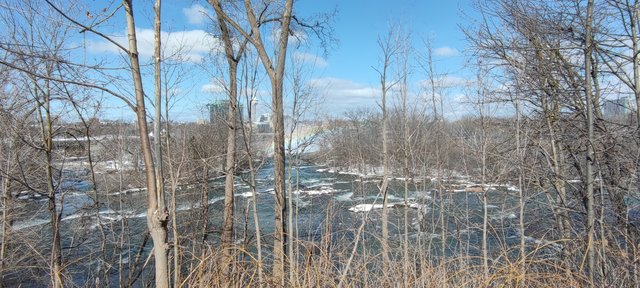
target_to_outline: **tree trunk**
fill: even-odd
[[[282,81],[272,81],[272,104],[274,112],[273,122],[274,130],[274,180],[275,198],[274,213],[275,217],[274,250],[274,260],[273,275],[277,280],[284,277],[285,268],[286,222],[286,210],[285,187],[286,183],[285,172],[284,126],[282,85]]]
[[[10,198],[11,196],[9,189],[10,189],[10,179],[6,176],[2,176],[2,205],[3,209],[2,214],[2,236],[0,246],[0,275],[4,275],[4,268],[6,267],[7,257],[8,240],[10,239],[11,222],[10,218],[12,214],[12,202]],[[8,173],[11,161],[11,156],[7,154],[7,162],[6,164]]]
[[[168,214],[165,203],[164,194],[160,192],[157,186],[156,173],[148,132],[146,116],[145,100],[138,57],[137,42],[134,17],[133,13],[132,0],[124,0],[124,6],[126,14],[127,30],[129,46],[128,55],[130,60],[132,76],[134,84],[136,103],[135,109],[139,136],[145,169],[147,192],[147,225],[154,244],[153,250],[155,261],[155,286],[159,288],[169,287],[168,260],[167,226],[168,218]]]
[[[36,111],[40,128],[40,134],[43,148],[45,155],[45,171],[48,196],[48,208],[50,216],[51,233],[52,237],[50,263],[51,283],[52,287],[63,287],[62,279],[63,267],[60,230],[60,209],[57,205],[56,188],[54,183],[53,166],[53,145],[52,140],[53,134],[52,130],[53,126],[51,115],[51,89],[49,80],[45,80],[43,88],[37,86],[38,84],[34,81],[34,99],[37,104]],[[46,64],[46,70],[47,76],[52,73],[50,64]]]
[[[293,6],[293,0],[286,0],[283,13],[281,17],[281,23],[279,37],[277,44],[275,66],[266,49],[261,36],[259,24],[255,14],[250,0],[244,0],[244,4],[251,27],[251,35],[247,35],[256,49],[271,82],[272,94],[273,123],[274,133],[273,139],[274,155],[274,196],[275,200],[274,209],[274,254],[273,277],[280,281],[280,285],[284,285],[286,260],[285,254],[286,230],[286,208],[285,189],[286,185],[285,170],[284,127],[283,100],[283,84],[287,50]]]
[[[518,225],[520,230],[519,249],[520,267],[521,279],[519,287],[526,287],[526,257],[525,232],[525,225],[524,221],[525,215],[525,203],[523,182],[524,178],[523,157],[521,139],[521,115],[519,93],[521,92],[517,89],[515,103],[516,115],[516,145],[517,163],[518,179],[519,219]]]
[[[594,286],[594,275],[597,269],[596,265],[594,244],[595,226],[594,194],[593,177],[593,163],[595,155],[593,146],[594,140],[592,94],[592,79],[591,75],[592,69],[592,39],[593,5],[593,0],[589,0],[587,4],[587,15],[585,27],[585,45],[584,49],[585,73],[584,79],[586,104],[587,143],[586,167],[585,172],[587,211],[587,251],[589,270],[589,276],[590,284]]]
[[[388,141],[388,115],[386,106],[387,90],[385,81],[385,77],[381,78],[382,88],[382,124],[383,170],[383,182],[381,190],[383,198],[383,207],[381,224],[382,228],[381,247],[382,245],[383,267],[384,273],[388,273],[390,262],[388,240],[389,235],[388,226],[388,180],[390,176]]]
[[[232,261],[232,256],[231,245],[233,242],[234,226],[234,180],[236,156],[236,130],[238,109],[237,104],[237,81],[236,77],[237,67],[237,62],[233,59],[229,59],[229,103],[227,119],[227,145],[225,169],[225,189],[223,219],[222,241],[224,252],[226,257],[225,261]],[[233,262],[224,262],[225,266],[228,263],[233,265]]]
[[[392,43],[395,30],[390,30],[386,40],[379,39],[378,44],[383,53],[382,71],[378,71],[381,88],[381,96],[382,122],[382,145],[383,167],[383,177],[380,192],[383,198],[383,203],[381,224],[382,228],[380,242],[382,250],[383,264],[383,273],[388,273],[390,263],[388,239],[389,232],[388,229],[388,181],[391,173],[390,168],[388,140],[388,123],[387,100],[387,93],[395,83],[391,84],[387,84],[387,74],[388,70],[391,65],[392,58],[397,51],[397,47],[391,45],[399,43]]]
[[[233,242],[234,226],[234,180],[236,156],[236,140],[238,119],[237,118],[238,113],[237,80],[237,72],[239,59],[244,51],[244,46],[240,46],[237,57],[235,54],[231,35],[226,22],[220,1],[210,1],[210,3],[215,9],[219,27],[221,32],[221,38],[224,44],[225,54],[228,66],[229,79],[228,96],[229,102],[227,120],[227,146],[225,168],[225,188],[222,237],[221,238],[223,253],[226,259],[223,259],[223,265],[229,265],[233,266],[231,246]],[[229,271],[226,267],[224,271]]]
[[[243,126],[241,128],[244,144],[248,158],[249,172],[249,178],[252,195],[252,211],[254,223],[254,227],[256,235],[257,261],[258,287],[262,287],[264,282],[263,280],[262,245],[262,235],[260,229],[260,220],[258,216],[257,203],[258,199],[257,194],[256,168],[254,166],[251,144],[253,139],[253,134],[252,125]],[[255,96],[248,91],[254,91],[257,71],[257,62],[255,66],[251,66],[254,70],[252,76],[254,77],[249,77],[249,66],[245,60],[244,78],[246,83],[244,89],[247,102],[248,119],[249,123],[253,123],[254,115],[253,104],[255,100]]]
[[[636,122],[637,130],[640,131],[640,52],[638,36],[638,29],[640,29],[640,1],[636,0],[631,8],[629,21],[631,33],[632,49],[633,81],[634,85],[633,90],[635,98],[636,106]],[[640,172],[638,172],[637,176],[640,176]],[[638,167],[640,171],[640,163]],[[640,183],[640,179],[638,179],[639,184]],[[640,185],[638,185],[639,190],[640,189]]]

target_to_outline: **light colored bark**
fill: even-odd
[[[51,94],[50,80],[45,80],[43,87],[38,87],[34,80],[34,99],[37,104],[37,115],[40,128],[40,134],[43,148],[45,155],[45,171],[48,196],[48,208],[50,216],[50,222],[52,239],[52,243],[49,267],[52,287],[63,287],[64,285],[62,281],[63,265],[60,230],[61,216],[59,210],[62,210],[57,206],[56,187],[55,189],[53,170],[53,145],[52,141],[53,135],[52,131],[53,127],[51,112]],[[47,64],[46,70],[47,76],[52,73],[50,64]]]
[[[139,62],[138,57],[137,42],[133,9],[132,0],[123,0],[124,4],[127,28],[128,43],[129,47],[127,51],[131,66],[131,70],[135,94],[135,110],[142,155],[145,166],[145,171],[147,191],[147,223],[150,234],[152,238],[154,247],[155,271],[155,287],[160,288],[169,287],[168,258],[167,226],[168,222],[168,212],[166,208],[164,193],[160,193],[157,184],[155,167],[147,125],[145,101]]]
[[[260,225],[260,221],[257,208],[258,204],[257,191],[256,168],[254,164],[251,144],[253,139],[253,134],[252,125],[248,125],[248,127],[243,127],[242,131],[246,152],[248,157],[251,192],[252,192],[252,205],[254,225],[256,236],[258,283],[259,287],[263,287],[264,281],[263,275],[262,236]],[[253,111],[252,103],[256,100],[256,95],[251,93],[250,91],[255,91],[257,74],[257,61],[254,66],[249,64],[245,57],[244,73],[245,85],[244,90],[248,105],[247,104],[249,122],[253,124],[254,115],[257,111]],[[248,73],[251,67],[253,70],[253,74]]]
[[[484,73],[481,71],[478,76],[478,91],[479,101],[478,105],[481,129],[480,149],[481,165],[481,188],[483,209],[482,210],[483,215],[481,247],[482,257],[482,263],[485,281],[489,280],[489,270],[488,239],[488,190],[485,185],[486,184],[487,170],[487,145],[488,139],[487,135],[486,110],[486,93],[481,73]]]
[[[585,73],[584,77],[586,108],[587,142],[587,149],[585,174],[584,178],[586,183],[587,219],[587,252],[589,271],[589,278],[591,285],[594,285],[594,278],[597,271],[595,255],[595,220],[594,199],[593,170],[593,163],[595,160],[595,153],[593,145],[594,141],[594,132],[592,94],[592,79],[591,75],[592,69],[593,37],[592,33],[593,11],[593,0],[589,0],[587,4],[587,11],[585,27],[585,36],[584,59]]]
[[[285,199],[285,186],[286,182],[285,175],[284,123],[283,100],[283,84],[287,50],[293,6],[293,0],[286,0],[281,17],[281,22],[280,31],[276,45],[276,59],[275,64],[272,60],[267,51],[262,38],[260,30],[260,26],[253,9],[251,1],[244,0],[244,4],[251,29],[250,42],[254,45],[266,71],[270,79],[271,84],[273,117],[274,138],[274,188],[275,198],[274,213],[275,217],[274,232],[274,256],[273,275],[275,279],[279,279],[281,285],[284,285],[285,279],[285,269],[287,260],[285,256],[286,233],[285,214],[287,207]]]
[[[217,19],[221,34],[221,38],[224,45],[224,49],[228,67],[228,98],[229,104],[227,118],[227,146],[225,166],[225,189],[223,217],[223,229],[221,238],[223,253],[226,259],[223,260],[224,265],[233,265],[231,246],[233,242],[234,224],[234,184],[236,153],[236,134],[238,121],[237,117],[239,109],[237,101],[238,97],[237,78],[238,62],[243,53],[246,42],[239,49],[238,53],[235,52],[230,31],[224,17],[224,12],[220,1],[215,1],[211,0],[210,3],[216,12]]]
[[[7,260],[7,255],[8,239],[10,239],[11,225],[12,204],[10,199],[11,195],[9,190],[10,188],[10,178],[3,174],[2,179],[2,205],[3,209],[2,214],[2,237],[0,245],[0,273],[3,273]],[[9,171],[12,161],[12,156],[10,152],[6,152],[6,162],[5,171]]]
[[[385,39],[378,39],[378,44],[382,54],[382,68],[376,70],[379,76],[381,91],[381,101],[380,106],[382,110],[382,146],[383,168],[383,177],[380,192],[383,198],[382,219],[381,218],[382,233],[380,241],[381,243],[383,262],[383,273],[389,273],[390,260],[388,239],[389,238],[388,223],[388,182],[391,175],[388,132],[388,122],[387,99],[389,90],[398,82],[388,83],[388,71],[391,67],[393,58],[398,51],[397,43],[395,43],[396,32],[394,28],[390,28],[389,33]]]
[[[400,93],[402,105],[403,144],[403,174],[404,180],[403,186],[404,190],[403,197],[404,202],[403,215],[403,239],[402,243],[403,263],[403,287],[409,287],[409,278],[410,272],[409,266],[411,262],[409,255],[409,219],[408,212],[409,208],[408,197],[409,191],[410,169],[409,165],[411,149],[410,140],[410,136],[408,118],[407,98],[409,93],[408,89],[409,57],[410,49],[407,43],[411,41],[409,37],[402,37],[397,45],[402,45],[399,54],[399,73],[401,84]]]
[[[640,52],[638,34],[638,29],[640,29],[640,1],[635,0],[632,5],[629,9],[629,22],[631,33],[632,51],[633,79],[633,90],[635,98],[636,106],[636,124],[638,128],[638,131],[640,131]],[[640,164],[638,164],[637,171],[640,171]],[[640,176],[640,172],[638,172],[637,176]],[[640,188],[640,183],[637,187]],[[638,181],[640,182],[640,178]]]
[[[523,157],[521,139],[521,112],[519,94],[519,85],[516,89],[516,96],[514,101],[516,112],[516,149],[517,159],[518,181],[519,218],[518,224],[520,232],[519,247],[519,255],[521,279],[519,287],[526,287],[526,256],[525,233],[525,228],[526,228],[524,220],[526,199],[524,197],[524,189],[523,184],[524,180]]]

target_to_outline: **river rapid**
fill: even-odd
[[[144,189],[130,189],[100,196],[101,203],[96,207],[91,185],[84,177],[67,177],[60,199],[64,261],[69,264],[66,270],[71,281],[79,285],[90,283],[94,275],[106,269],[110,272],[110,285],[125,281],[129,274],[138,274],[141,280],[151,271],[148,267],[140,270],[137,263],[146,259],[153,245],[146,235],[146,194]],[[292,198],[295,224],[292,230],[297,239],[314,242],[329,241],[332,249],[351,250],[358,227],[364,222],[363,242],[371,249],[379,249],[382,212],[381,177],[362,175],[336,171],[328,167],[305,163],[292,169]],[[408,182],[405,201],[405,179],[391,179],[388,192],[390,247],[399,247],[407,222],[410,242],[424,243],[434,258],[461,255],[480,255],[483,204],[479,194],[464,189],[473,185],[467,177],[459,176],[441,182],[450,189],[435,190],[435,179],[412,179]],[[224,179],[216,178],[208,182],[207,203],[203,205],[202,184],[182,185],[177,191],[176,211],[183,246],[188,248],[192,243],[203,223],[198,221],[206,210],[208,220],[206,241],[214,245],[218,243],[222,222]],[[487,206],[491,231],[489,238],[490,249],[513,247],[519,243],[517,188],[493,184],[489,189]],[[46,200],[22,196],[16,209],[21,209],[13,223],[12,233],[22,241],[15,246],[32,250],[24,255],[40,255],[46,261],[51,238]],[[267,162],[256,172],[257,212],[268,262],[274,224],[273,165]],[[236,218],[236,243],[248,243],[248,251],[255,251],[255,228],[252,208],[253,195],[248,174],[242,174],[235,182]],[[5,283],[20,284],[24,287],[48,285],[47,267],[37,267],[38,261],[24,260],[34,265],[28,274],[17,271],[5,276]],[[532,217],[526,220],[535,224],[524,234],[537,234],[537,227],[549,227],[549,219],[536,219]],[[530,236],[525,236],[531,245],[541,245],[543,240]],[[527,210],[540,210],[534,200]],[[143,285],[143,279],[133,285]],[[560,247],[549,246],[552,251]]]

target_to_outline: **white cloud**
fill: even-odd
[[[461,93],[458,93],[454,95],[452,101],[453,99],[454,104],[465,104],[470,102],[470,98],[465,94]]]
[[[435,79],[434,78],[435,86],[439,88],[446,88],[467,87],[472,85],[475,81],[460,77],[447,75],[439,78]],[[426,79],[419,82],[422,87],[429,88],[431,87],[431,80]]]
[[[470,115],[474,113],[474,108],[469,102],[469,97],[462,93],[458,93],[454,95],[449,100],[445,102],[444,117],[450,119],[457,119],[465,115]]]
[[[321,109],[331,114],[338,115],[358,107],[374,107],[379,100],[380,94],[379,88],[359,83],[348,79],[344,79],[328,77],[318,78],[309,80],[307,84],[311,86],[318,94],[320,103]]]
[[[206,93],[217,94],[222,93],[226,91],[226,88],[222,85],[218,83],[208,83],[210,84],[206,84],[201,87],[201,92]]]
[[[293,58],[297,61],[314,66],[321,68],[327,67],[328,65],[327,61],[323,58],[317,55],[301,52],[296,52],[293,54]]]
[[[447,57],[457,56],[459,53],[457,49],[446,46],[442,46],[444,47],[435,48],[434,53],[436,56]]]
[[[204,56],[212,51],[217,52],[221,51],[222,46],[219,40],[215,38],[203,30],[184,30],[186,31],[164,32],[161,33],[163,49],[165,56],[177,60],[188,62],[200,62]],[[152,57],[154,49],[154,31],[151,29],[136,29],[138,49],[140,56],[145,57]],[[87,49],[92,53],[122,53],[117,47],[111,43],[103,40],[97,41],[87,41]],[[112,39],[124,47],[128,47],[126,32],[120,36],[113,36]]]
[[[474,82],[475,81],[464,78],[456,76],[451,76],[447,75],[437,80],[438,81],[445,87],[465,87],[469,86],[474,83]]]
[[[321,108],[330,114],[339,116],[348,111],[352,111],[357,108],[371,108],[375,110],[379,109],[380,97],[380,87],[377,85],[369,85],[346,79],[330,77],[310,79],[307,84],[311,86],[318,94]],[[438,101],[442,97],[444,109],[444,116],[449,119],[455,119],[473,113],[473,107],[469,102],[467,95],[457,91],[457,89],[453,89],[454,93],[452,94],[437,95]],[[438,81],[457,87],[473,84],[473,81],[455,76],[438,78]],[[420,95],[409,92],[409,97],[414,105],[427,105],[424,107],[430,107],[431,103],[431,96]],[[397,98],[391,97],[387,105],[393,106]],[[428,85],[427,81],[421,81],[420,85]],[[401,88],[396,85],[396,89]]]
[[[184,15],[187,19],[187,22],[190,24],[197,25],[201,25],[205,23],[208,18],[207,15],[211,15],[211,14],[210,10],[206,8],[199,4],[193,4],[193,5],[187,8],[183,8],[182,11]]]
[[[338,99],[355,98],[375,100],[379,94],[379,89],[377,88],[365,85],[346,79],[327,77],[324,78],[318,78],[309,80],[309,85],[318,91],[322,91],[329,97]]]

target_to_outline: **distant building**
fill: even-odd
[[[218,100],[214,102],[206,105],[209,113],[209,120],[211,124],[217,121],[226,121],[228,114],[229,104],[229,100]],[[242,105],[239,105],[237,110],[238,112],[238,120],[242,119]]]
[[[603,107],[604,116],[608,118],[617,118],[622,117],[633,111],[634,107],[630,97],[623,96],[618,98],[614,100],[605,100]]]
[[[272,115],[270,114],[262,114],[259,118],[254,124],[257,131],[257,133],[273,133],[272,119]]]
[[[219,100],[212,103],[206,105],[209,113],[209,119],[210,123],[213,123],[220,120],[226,120],[228,111],[229,101],[227,100]]]

